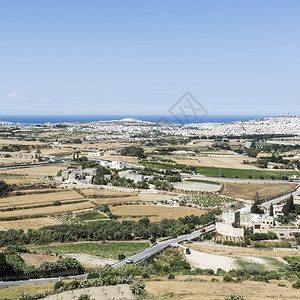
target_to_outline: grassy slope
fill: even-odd
[[[81,253],[102,256],[102,257],[118,259],[118,254],[124,254],[126,257],[132,255],[141,251],[148,247],[150,243],[144,242],[111,242],[107,243],[87,243],[65,244],[58,245],[40,246],[32,248],[32,250],[49,251],[49,250],[53,253]]]

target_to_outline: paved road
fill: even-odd
[[[61,159],[51,158],[50,161],[46,162],[38,163],[31,163],[19,165],[6,166],[0,167],[0,170],[6,170],[20,168],[27,168],[34,167],[43,166],[55,163],[66,163],[64,159]]]
[[[300,195],[300,185],[297,190],[294,192],[280,197],[272,200],[270,200],[262,204],[261,205],[261,206],[266,208],[269,209],[272,203],[273,204],[277,204],[287,199],[292,195],[295,197],[296,196]],[[240,214],[243,214],[250,213],[251,209],[251,205],[246,205],[246,206],[238,210],[242,213]]]
[[[298,189],[296,191],[290,194],[274,199],[266,202],[262,204],[262,206],[268,209],[269,209],[269,208],[272,203],[275,204],[276,204],[283,201],[284,200],[285,200],[290,197],[291,194],[295,197],[296,196],[300,195],[300,187],[298,187]]]
[[[114,268],[118,268],[126,264],[126,260],[130,259],[136,262],[153,254],[157,252],[162,250],[172,244],[180,242],[198,237],[205,233],[201,233],[200,230],[195,231],[195,232],[187,234],[168,240],[159,243],[152,247],[150,247],[143,251],[113,265]],[[60,277],[55,277],[51,278],[44,278],[34,279],[15,281],[0,281],[0,287],[2,287],[18,285],[34,283],[36,284],[40,283],[44,283],[58,281]],[[88,274],[81,274],[83,275],[67,276],[70,278],[77,279],[81,278],[86,279]],[[211,225],[206,228],[206,232],[210,232],[215,230],[215,225]]]
[[[59,277],[54,277],[50,278],[46,278],[32,279],[27,280],[11,281],[0,281],[0,287],[5,287],[18,285],[27,284],[37,284],[41,283],[54,282],[59,280],[61,278]],[[84,274],[80,275],[68,276],[68,278],[77,279],[86,279],[88,274]]]
[[[160,242],[154,246],[150,247],[139,253],[125,259],[113,265],[114,268],[118,268],[123,266],[125,265],[127,260],[132,260],[134,263],[138,261],[156,253],[173,244],[181,242],[185,240],[189,240],[198,237],[204,233],[200,232],[200,230],[197,230],[197,231],[177,237],[177,238],[170,239],[162,242]],[[215,230],[216,226],[214,224],[209,226],[205,227],[206,231],[206,232],[210,232],[214,230]]]

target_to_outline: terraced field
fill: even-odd
[[[63,213],[86,209],[95,207],[95,205],[87,199],[78,193],[74,190],[70,190],[64,191],[57,191],[45,193],[25,195],[16,196],[1,198],[0,201],[0,220],[4,221],[22,219],[35,218],[53,215]]]
[[[227,196],[239,198],[249,200],[253,200],[254,197],[257,191],[261,198],[265,198],[274,196],[283,193],[287,193],[291,191],[296,188],[297,184],[287,183],[249,183],[224,182],[223,187],[222,194]]]
[[[53,215],[66,212],[70,212],[84,209],[93,208],[94,206],[95,205],[88,201],[77,203],[76,203],[57,206],[39,207],[38,208],[24,209],[13,210],[11,211],[0,212],[0,220],[6,220],[33,218],[45,216]]]
[[[137,220],[143,217],[149,217],[151,222],[160,222],[164,218],[172,218],[177,219],[184,216],[193,214],[198,216],[202,215],[206,212],[195,208],[185,207],[167,207],[155,205],[124,205],[120,206],[115,206],[111,208],[112,213],[122,218],[120,219],[129,218],[133,220]]]
[[[121,192],[113,190],[105,189],[96,189],[90,188],[92,189],[81,189],[80,192],[83,195],[87,197],[104,198],[115,198],[128,197],[137,196],[137,193],[131,193]]]
[[[21,208],[37,206],[42,205],[50,205],[57,201],[61,203],[66,202],[76,202],[85,201],[86,199],[73,190],[68,190],[70,191],[65,191],[42,194],[23,195],[1,198],[0,201],[0,210],[16,208]],[[2,213],[0,213],[1,218]]]
[[[35,230],[44,226],[46,226],[57,225],[61,223],[51,217],[39,217],[41,218],[25,219],[9,221],[0,221],[0,231],[5,231],[11,229],[19,230],[21,229],[27,232],[28,229],[33,229]]]

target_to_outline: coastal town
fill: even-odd
[[[61,271],[57,266],[51,274],[83,276],[107,265],[115,272],[120,272],[133,264],[148,274],[139,284],[143,286],[151,283],[153,276],[178,276],[187,272],[192,276],[207,274],[232,280],[246,280],[233,272],[250,275],[252,281],[270,281],[273,272],[280,272],[276,279],[286,285],[285,277],[289,269],[296,270],[298,265],[300,236],[300,117],[275,117],[227,123],[205,123],[193,124],[153,123],[130,119],[84,123],[69,123],[19,124],[2,122],[0,128],[0,185],[2,198],[0,198],[0,245],[5,248],[20,244],[26,248],[26,256],[18,246],[12,250],[4,250],[4,257],[9,257],[6,251],[11,251],[23,259],[24,268],[34,259],[39,266],[40,261],[53,261],[53,252],[58,253],[67,271]],[[5,287],[5,280],[26,279],[49,276],[36,268],[32,276],[23,271],[9,271],[9,277],[2,272],[2,283]],[[175,257],[180,267],[173,269],[169,265],[165,272],[155,267],[163,264],[162,257],[167,254]],[[63,257],[71,257],[77,267],[71,270],[68,263]],[[297,282],[291,282],[289,288],[297,287]],[[260,277],[247,268],[251,265]],[[67,288],[62,288],[62,296],[68,293]],[[261,248],[266,252],[266,257],[261,255]],[[227,251],[234,251],[236,255],[229,255]],[[5,270],[15,263],[10,261]]]

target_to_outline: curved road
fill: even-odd
[[[139,253],[125,259],[113,265],[114,268],[118,268],[126,264],[126,260],[131,259],[134,263],[153,254],[157,252],[162,250],[172,244],[184,241],[184,240],[191,239],[198,237],[203,233],[198,230],[194,232],[187,234],[168,240],[159,243],[152,247],[150,247]],[[14,281],[0,281],[0,287],[2,287],[18,285],[34,283],[36,284],[49,282],[58,281],[60,277],[53,277],[51,278],[44,278],[24,280]],[[81,274],[83,275],[67,276],[70,278],[77,279],[81,278],[86,279],[88,274]],[[211,225],[206,227],[206,232],[209,232],[215,230],[215,225]]]
[[[205,226],[206,232],[200,232],[200,229],[191,233],[187,234],[171,239],[157,243],[155,246],[150,247],[139,253],[125,259],[113,265],[114,268],[118,268],[123,266],[125,265],[127,260],[132,260],[134,264],[135,263],[156,253],[164,249],[172,244],[178,243],[183,241],[186,240],[190,240],[198,237],[207,232],[211,232],[211,231],[215,230],[216,226],[214,224],[206,227]]]

